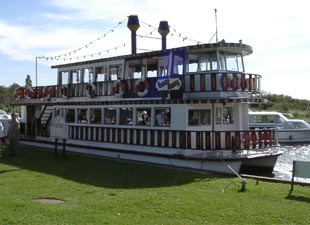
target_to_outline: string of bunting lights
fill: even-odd
[[[126,21],[127,21],[127,18],[126,18],[120,22],[101,36],[77,49],[61,54],[54,56],[49,56],[35,57],[39,59],[51,60],[49,61],[58,60],[56,61],[63,60],[63,61],[70,60],[68,61],[75,60],[84,59],[89,57],[93,58],[94,57],[99,56],[105,53],[108,53],[115,50],[115,51],[119,49],[120,48],[125,47],[129,44],[128,42],[99,52],[89,54],[80,56],[71,56],[77,54],[83,50],[88,48],[90,46],[108,36],[108,34],[114,32]],[[159,36],[157,37],[153,35],[159,35],[158,31],[157,33],[158,28],[140,20],[140,23],[152,28],[152,30],[143,35],[138,35],[137,33],[137,37],[141,39],[143,38],[147,38],[159,40],[161,39]],[[169,25],[170,32],[170,36],[172,37],[176,37],[181,39],[184,41],[188,41],[195,42],[198,44],[197,45],[202,42],[192,39],[187,36],[184,36],[174,28]],[[149,51],[146,49],[140,49],[138,50]]]

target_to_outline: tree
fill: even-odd
[[[28,74],[25,80],[25,87],[28,88],[28,87],[32,87],[32,83],[31,76]]]

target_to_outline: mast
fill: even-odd
[[[217,9],[213,9],[215,10],[215,16],[216,30],[216,43],[218,43],[218,32],[217,19]]]

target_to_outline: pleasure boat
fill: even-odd
[[[208,44],[198,44],[169,49],[166,48],[166,37],[169,32],[168,21],[161,21],[158,30],[162,37],[162,50],[137,53],[136,45],[136,32],[140,27],[138,15],[129,16],[127,27],[131,30],[132,44],[131,54],[112,57],[53,65],[52,69],[57,69],[57,81],[54,85],[19,88],[14,91],[15,99],[13,105],[21,108],[21,131],[23,135],[23,143],[42,146],[47,143],[52,144],[58,139],[63,139],[69,151],[103,156],[111,158],[145,162],[197,170],[221,172],[232,174],[254,169],[260,172],[264,171],[271,172],[281,152],[277,150],[278,142],[275,128],[255,131],[249,129],[248,119],[249,103],[262,103],[261,92],[261,75],[244,72],[244,58],[252,53],[252,47],[241,42],[233,43],[219,42]]]

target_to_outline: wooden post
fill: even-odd
[[[57,156],[57,148],[58,140],[59,139],[55,138],[55,142],[54,151],[54,155]]]

